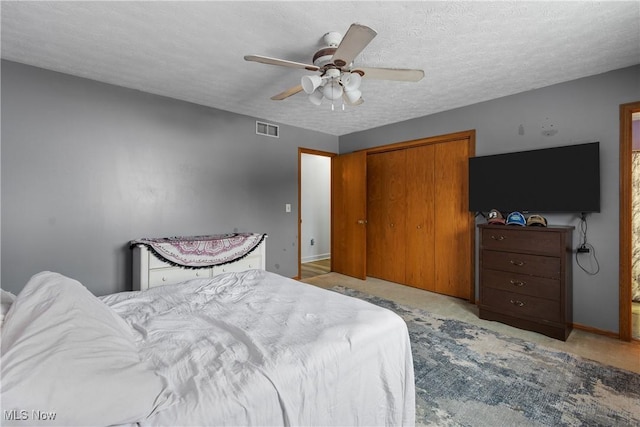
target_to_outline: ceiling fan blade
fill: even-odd
[[[421,80],[424,76],[424,71],[416,69],[402,69],[386,68],[364,67],[359,67],[350,71],[362,73],[362,78],[385,80],[405,81],[414,82]]]
[[[344,66],[352,63],[355,58],[371,41],[377,34],[373,29],[363,25],[354,23],[350,27],[334,53],[332,62],[338,67],[344,67]]]
[[[247,55],[243,57],[247,61],[257,62],[267,64],[287,67],[292,68],[296,68],[303,69],[311,71],[318,71],[321,69],[314,65],[273,58],[257,55]]]
[[[303,90],[302,85],[298,85],[293,87],[292,87],[278,94],[271,97],[271,100],[283,100],[302,91]]]

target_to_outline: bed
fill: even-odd
[[[317,425],[413,425],[415,420],[415,393],[411,350],[406,324],[397,314],[363,301],[254,268],[137,291],[119,293],[97,298],[77,281],[55,272],[42,272],[34,276],[12,302],[2,324],[2,425],[232,425],[236,426]]]

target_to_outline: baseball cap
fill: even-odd
[[[488,224],[500,224],[504,225],[505,224],[505,220],[501,212],[496,209],[492,209],[489,213],[487,217],[488,219]]]
[[[529,226],[535,226],[546,227],[547,225],[547,220],[543,216],[536,214],[532,214],[534,215],[530,215],[527,219],[526,225]]]
[[[526,220],[524,216],[519,212],[515,211],[510,213],[507,217],[506,224],[509,225],[513,225],[526,226]]]

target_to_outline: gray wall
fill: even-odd
[[[297,146],[337,152],[338,137],[284,125],[280,126],[281,137],[277,139],[255,134],[255,118],[235,114],[2,60],[1,138],[2,288],[18,292],[33,274],[43,270],[55,271],[77,279],[97,295],[131,289],[131,256],[127,243],[134,238],[250,231],[267,233],[267,269],[289,277],[297,275]],[[285,203],[292,204],[292,213],[285,213]]]
[[[57,271],[77,279],[98,295],[130,289],[131,258],[127,242],[138,237],[245,231],[268,232],[267,269],[289,277],[297,274],[297,146],[337,152],[338,137],[282,125],[280,139],[255,135],[255,118],[243,116],[2,60],[1,149],[2,287],[17,293],[32,275],[43,270]],[[600,140],[602,212],[588,216],[588,241],[595,246],[601,271],[592,277],[574,265],[574,322],[610,331],[618,331],[618,220],[619,104],[640,100],[640,65],[345,136],[339,137],[340,153],[391,143],[471,129],[477,130],[476,153],[482,155]],[[546,215],[553,224],[579,225],[577,215]],[[542,135],[548,128],[559,131],[553,136]],[[292,204],[292,213],[284,213],[285,202]],[[574,246],[581,237],[576,229]]]
[[[601,169],[601,212],[588,215],[587,241],[594,246],[601,272],[590,276],[573,262],[574,287],[574,322],[603,330],[618,331],[619,313],[619,246],[619,104],[640,100],[640,65],[489,101],[453,110],[340,137],[340,154],[380,145],[472,129],[476,129],[476,156],[596,141],[600,141]],[[551,224],[577,226],[574,235],[574,248],[580,239],[578,215],[557,215],[546,215]],[[558,131],[550,137],[542,133],[550,130]],[[539,172],[544,174],[544,164]]]

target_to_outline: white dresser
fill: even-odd
[[[185,268],[171,264],[160,259],[144,244],[133,245],[133,291],[144,290],[152,287],[178,283],[186,280],[212,277],[222,273],[243,271],[251,269],[266,270],[266,237],[257,247],[244,257],[230,263],[203,268]]]

